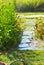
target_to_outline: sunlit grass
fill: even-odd
[[[26,12],[20,13],[18,12],[15,14],[20,15],[44,15],[44,12]]]

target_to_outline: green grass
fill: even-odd
[[[28,4],[32,4],[33,6],[37,6],[44,2],[44,0],[38,0],[40,1],[36,0],[16,0],[16,4],[20,5],[21,6],[28,3]],[[19,3],[20,3],[21,4],[19,4]]]
[[[1,52],[0,53],[0,61],[7,62],[5,63],[9,64],[14,60],[21,59],[19,60],[23,59],[26,64],[29,65],[44,65],[44,50],[32,50],[34,51],[30,50],[24,51],[14,50],[9,51],[11,52],[5,52],[7,53]],[[23,65],[23,63],[19,61],[20,62],[15,62],[12,64],[10,65]],[[17,21],[19,22],[20,20],[22,23],[25,19],[18,19]],[[23,25],[24,27],[24,23],[21,27],[21,29]],[[22,13],[17,13],[20,14],[24,14]],[[28,13],[23,13],[26,14]],[[30,13],[29,12],[29,14],[30,14]],[[36,14],[36,13],[35,12],[35,14]],[[22,20],[23,20],[23,21],[22,21]]]
[[[37,51],[37,50],[36,51],[33,50],[33,51],[31,50],[29,51],[27,50],[27,51],[18,51],[18,50],[12,50],[11,52],[3,54],[3,53],[0,53],[0,61],[3,61],[9,64],[10,62],[14,60],[20,59],[20,60],[23,59],[27,65],[44,65],[44,50],[42,50],[40,51],[40,50]],[[21,62],[14,62],[14,64],[11,65],[22,65],[22,63]],[[15,64],[15,63],[17,63]]]
[[[31,11],[39,12],[37,11],[41,12],[39,11],[43,12],[44,10],[44,6],[43,8],[44,4],[44,0],[38,0],[40,1],[36,0],[16,0],[16,7],[18,12],[30,12],[28,11],[33,12]],[[20,4],[19,5],[19,3],[20,3]]]
[[[17,12],[16,14],[21,15],[44,15],[44,12],[22,12],[24,13],[20,12],[21,13]]]

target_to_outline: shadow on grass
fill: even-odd
[[[13,64],[12,65],[21,65],[22,64],[22,62],[20,62],[21,61],[21,59],[24,60],[25,63],[26,63],[27,65],[36,65],[37,64],[37,65],[44,65],[44,50],[43,51],[42,50],[25,50],[26,51],[12,50],[10,52],[0,55],[3,56],[0,58],[0,61],[3,61],[7,63],[10,64],[11,62],[16,60],[16,62],[13,62]],[[17,61],[18,59],[19,61]],[[2,57],[4,57],[2,58]],[[15,64],[16,63],[16,64]]]

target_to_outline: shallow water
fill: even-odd
[[[36,22],[35,24],[35,19],[26,19],[25,26],[23,33],[22,39],[20,44],[18,46],[20,51],[21,50],[43,50],[44,48],[42,48],[40,47],[41,48],[36,47],[38,46],[36,45],[40,43],[35,39],[35,26]]]

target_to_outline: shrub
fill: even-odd
[[[44,18],[39,18],[41,19],[37,19],[36,22],[36,37],[42,39],[40,40],[44,40]]]
[[[14,1],[16,0],[1,0],[0,3],[0,49],[2,50],[3,49],[4,50],[9,49],[14,46],[14,47],[18,45],[19,44],[16,44],[20,42],[19,38],[20,40],[21,38],[20,34],[19,36],[21,29],[17,22],[16,21],[16,17],[15,6],[15,2]]]

